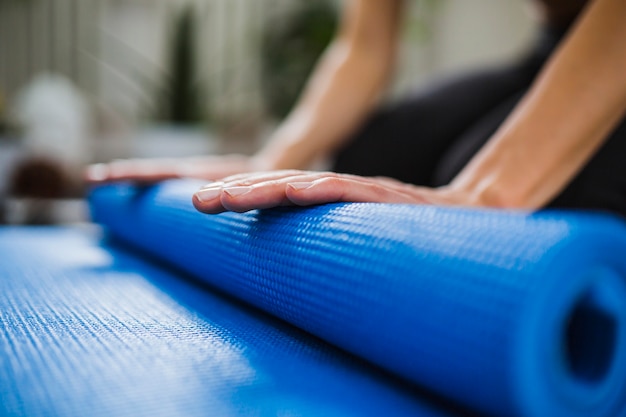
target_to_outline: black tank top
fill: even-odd
[[[555,29],[565,29],[573,22],[582,10],[588,1],[589,0],[534,0],[542,10],[542,14],[545,16],[546,24]]]

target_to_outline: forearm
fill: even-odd
[[[257,156],[269,169],[306,168],[316,157],[327,154],[340,145],[371,111],[385,87],[392,70],[395,52],[400,1],[373,2],[366,0],[352,0],[346,7],[338,36],[321,59],[295,108],[277,130],[268,144]]]
[[[358,52],[351,52],[341,45],[334,45],[328,52],[318,71],[308,84],[302,99],[296,107],[275,133],[269,143],[262,151],[260,155],[270,163],[272,169],[296,168],[305,168],[317,157],[328,153],[341,144],[342,140],[367,116],[378,99],[387,79],[389,71],[386,65],[381,65],[381,61]]]
[[[626,107],[626,3],[622,0],[595,0],[541,73],[525,98],[489,142],[470,162],[451,184],[451,188],[467,192],[475,204],[509,207],[538,208],[550,201],[576,174],[592,156],[624,115]]]

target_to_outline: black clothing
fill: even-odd
[[[334,167],[335,171],[370,176],[389,176],[405,182],[429,186],[439,186],[448,184],[499,127],[529,88],[533,80],[565,32],[545,29],[531,53],[511,65],[479,71],[446,80],[409,96],[404,100],[384,107],[371,116],[337,155]],[[623,120],[592,159],[551,203],[548,207],[597,209],[610,211],[626,216],[626,120]]]

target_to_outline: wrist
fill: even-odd
[[[269,171],[276,170],[275,162],[271,159],[267,157],[264,153],[259,152],[249,158],[249,171],[259,172],[264,171]]]
[[[313,160],[315,159],[316,151],[314,147],[314,141],[302,136],[294,136],[278,135],[251,158],[251,162],[256,170],[263,171],[293,169],[307,169]]]
[[[534,191],[532,175],[525,175],[509,167],[503,167],[499,162],[493,165],[487,164],[479,166],[468,166],[449,185],[450,189],[465,196],[471,205],[476,206],[500,208],[530,208],[536,205]]]

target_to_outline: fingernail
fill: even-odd
[[[88,179],[92,181],[101,181],[107,178],[109,171],[109,167],[105,164],[96,164],[88,167],[86,173]]]
[[[296,190],[301,190],[306,189],[312,186],[314,184],[311,182],[295,182],[286,184]]]
[[[215,182],[210,182],[201,187],[201,190],[220,187],[224,184],[222,181],[213,181]]]
[[[215,188],[204,188],[195,193],[195,197],[202,202],[206,202],[214,199],[219,196],[221,192],[221,188],[217,187],[213,187]]]
[[[230,196],[233,197],[242,195],[247,193],[251,191],[253,187],[245,186],[237,186],[233,187],[225,188],[224,191],[226,193]]]

